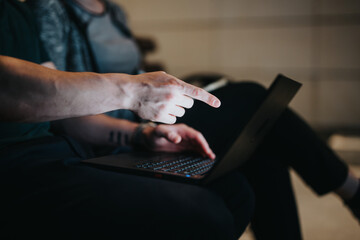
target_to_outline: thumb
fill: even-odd
[[[182,139],[180,135],[178,133],[174,132],[169,132],[167,135],[167,139],[172,142],[176,144],[180,143]]]
[[[169,141],[176,144],[180,143],[182,139],[180,135],[175,131],[172,131],[168,129],[164,128],[158,128],[156,132],[156,133],[158,137],[163,137],[167,139]]]

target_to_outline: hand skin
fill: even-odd
[[[99,115],[67,119],[65,119],[57,122],[56,125],[60,125],[64,133],[78,140],[92,145],[113,146],[132,146],[133,135],[135,130],[139,124],[128,120],[112,118],[104,114]],[[191,128],[184,124],[178,124],[170,125],[162,124],[154,128],[149,126],[143,130],[140,145],[145,149],[156,152],[186,152],[190,151],[195,152],[205,157],[209,157],[210,159],[214,159],[215,155],[210,148],[207,142],[201,133]]]
[[[143,130],[142,142],[143,146],[149,150],[159,152],[179,152],[190,151],[195,152],[205,157],[209,157],[211,159],[215,159],[215,155],[210,148],[207,142],[202,134],[196,130],[184,124],[165,125],[163,124],[156,127],[148,127]]]
[[[62,129],[67,135],[71,136],[80,141],[95,145],[120,146],[131,146],[134,132],[138,125],[139,124],[126,120],[113,118],[103,114],[81,117],[61,120],[56,122],[56,125]],[[183,124],[172,125],[174,126],[160,125],[155,129],[153,128],[148,128],[143,131],[143,139],[145,139],[144,131],[149,136],[147,141],[142,141],[143,146],[149,150],[166,152],[167,151],[173,152],[184,151],[194,151],[204,156],[206,156],[212,159],[216,157],[213,152],[212,152],[203,136],[197,131]],[[48,62],[41,65],[54,69],[56,69],[52,62]],[[186,144],[193,142],[196,144]]]
[[[148,73],[132,76],[140,85],[135,85],[135,87],[132,91],[134,95],[130,96],[132,104],[135,104],[129,108],[133,110],[141,117],[153,121],[171,124],[176,123],[176,117],[182,117],[185,113],[184,108],[192,108],[195,99],[202,101],[213,107],[218,108],[221,104],[219,99],[202,89],[184,82],[164,72],[154,72],[152,73]]]
[[[135,75],[120,74],[74,73],[59,71],[47,68],[40,65],[10,57],[0,56],[0,103],[0,121],[25,122],[38,122],[56,120],[75,117],[94,115],[118,109],[130,109],[144,119],[171,124],[176,122],[176,118],[184,115],[185,109],[193,106],[193,98],[202,101],[213,107],[220,107],[220,100],[204,90],[186,83],[164,72],[158,72]]]
[[[103,114],[74,118],[60,120],[53,123],[56,129],[67,135],[72,137],[77,140],[88,144],[100,146],[132,146],[132,137],[135,130],[139,124],[135,122],[127,121],[129,120],[114,118]]]
[[[122,74],[71,73],[54,70],[54,66],[50,63],[44,63],[45,67],[29,62],[9,57],[0,56],[0,115],[0,121],[29,122],[37,122],[64,119],[60,122],[66,133],[82,141],[98,145],[129,145],[131,137],[138,124],[124,120],[111,118],[101,113],[117,109],[129,109],[139,114],[140,117],[160,122],[173,123],[185,112],[184,108],[191,108],[194,102],[193,98],[203,101],[213,107],[220,107],[220,101],[215,97],[204,90],[188,84],[174,77],[163,72],[148,73],[134,76]],[[211,158],[215,157],[201,133],[183,124],[178,125],[160,125],[154,129],[145,129],[149,140],[154,143],[144,142],[145,146],[151,150],[172,152],[187,151],[194,151]]]

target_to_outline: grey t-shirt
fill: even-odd
[[[27,2],[34,11],[40,30],[40,37],[51,59],[59,70],[80,72],[85,71],[99,71],[103,73],[107,72],[128,73],[135,74],[140,72],[139,67],[141,59],[141,54],[127,26],[125,13],[119,6],[109,1],[104,0],[106,10],[104,14],[98,15],[88,12],[74,1],[70,0],[35,0]],[[97,64],[99,69],[94,68],[93,61]],[[90,56],[93,52],[93,58]]]
[[[140,61],[140,55],[138,49],[133,40],[126,36],[113,25],[109,13],[106,13],[100,16],[93,16],[87,28],[89,38],[89,42],[96,60],[99,72],[103,73],[116,72],[126,73],[131,74],[135,72],[139,65]]]
[[[86,26],[86,30],[87,38],[93,54],[97,67],[97,71],[101,73],[118,73],[137,74],[139,71],[139,67],[141,59],[141,54],[133,38],[130,37],[125,34],[116,26],[114,24],[108,9],[102,14],[97,15],[87,11],[73,1],[67,1],[75,12],[78,18],[82,19]],[[116,110],[105,114],[117,118],[127,119],[135,122],[137,118],[136,118],[133,112],[126,110]],[[108,8],[110,5],[106,5]]]

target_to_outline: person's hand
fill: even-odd
[[[185,108],[191,108],[194,103],[193,98],[204,102],[211,106],[216,108],[220,106],[220,100],[211,94],[204,90],[180,80],[175,77],[165,73],[166,72],[154,72],[152,73],[146,73],[133,76],[136,84],[132,90],[130,98],[131,105],[130,109],[137,113],[141,118],[157,122],[172,124],[176,122],[176,117],[182,117],[185,113]]]
[[[152,151],[171,152],[181,152],[190,151],[195,152],[205,157],[210,157],[208,158],[215,159],[215,155],[210,148],[206,140],[202,134],[194,129],[184,124],[168,125],[162,124],[155,127],[148,127],[143,130],[143,143],[144,147]]]

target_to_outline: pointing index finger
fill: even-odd
[[[213,95],[203,89],[184,82],[182,80],[182,83],[184,94],[192,98],[202,101],[207,104],[211,106],[216,108],[220,107],[221,103],[219,99]]]

